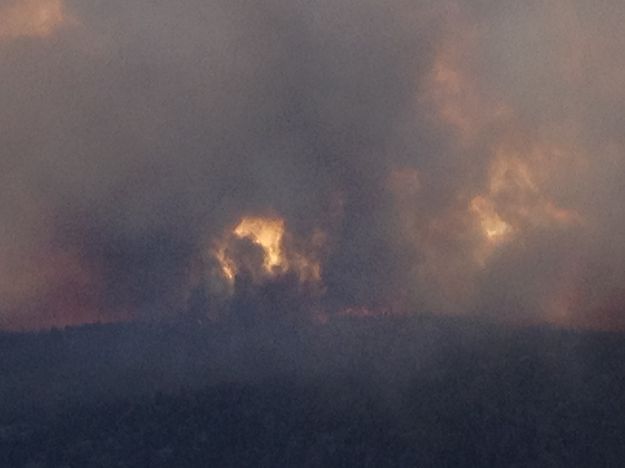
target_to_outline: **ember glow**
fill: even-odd
[[[566,326],[586,326],[600,316],[602,328],[621,327],[625,277],[625,225],[620,214],[625,198],[621,174],[625,171],[625,141],[622,130],[625,90],[625,5],[613,0],[592,8],[580,0],[541,3],[456,0],[298,2],[272,0],[266,4],[191,1],[191,5],[140,0],[112,6],[60,0],[0,0],[0,224],[0,316],[4,324],[58,324],[120,317],[159,317],[184,312],[187,302],[208,316],[222,316],[245,300],[283,296],[327,318],[346,310],[482,315],[514,323],[548,322]],[[47,298],[73,294],[81,290],[81,308]]]

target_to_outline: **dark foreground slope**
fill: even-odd
[[[620,335],[540,329],[513,330],[466,320],[418,318],[346,320],[323,326],[264,325],[245,329],[227,326],[165,325],[158,326],[136,325],[93,327],[36,335],[7,335],[2,337],[2,424],[0,428],[0,466],[104,467],[239,466],[619,466],[625,457],[625,340]]]

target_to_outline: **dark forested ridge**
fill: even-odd
[[[419,317],[408,319],[343,319],[327,325],[296,326],[284,323],[246,328],[195,324],[93,326],[46,333],[0,336],[1,372],[0,466],[18,467],[325,466],[619,466],[625,458],[625,339],[617,334],[566,331],[545,328],[511,329],[468,320]]]

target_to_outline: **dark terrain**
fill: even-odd
[[[378,318],[336,320],[327,325],[263,324],[242,329],[230,324],[204,325],[194,323],[91,326],[43,333],[0,335],[0,392],[0,466],[12,467],[343,466],[621,466],[625,456],[625,337],[619,334],[567,331],[541,327],[514,329],[467,319],[421,317],[406,319]]]

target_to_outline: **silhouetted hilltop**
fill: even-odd
[[[625,455],[625,337],[619,334],[571,331],[542,327],[514,329],[472,319],[424,317],[402,318],[342,318],[324,325],[264,324],[245,329],[227,324],[170,323],[90,326],[50,332],[0,335],[2,419],[0,426],[0,466],[560,466],[617,466]]]

